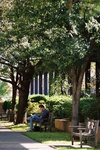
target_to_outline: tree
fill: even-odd
[[[77,125],[79,120],[79,105],[80,99],[81,89],[83,78],[84,73],[92,55],[94,54],[94,49],[97,47],[93,48],[93,43],[97,43],[98,45],[97,39],[100,39],[98,38],[99,24],[98,19],[96,16],[97,12],[98,14],[97,7],[91,8],[93,3],[93,1],[92,0],[88,2],[84,2],[74,1],[73,4],[71,0],[67,6],[66,8],[66,2],[64,1],[58,1],[58,3],[54,3],[51,5],[44,5],[41,10],[40,9],[42,15],[44,10],[45,10],[45,15],[43,15],[43,29],[45,29],[45,31],[43,30],[42,29],[41,34],[44,38],[45,47],[48,51],[47,55],[49,63],[55,64],[56,68],[55,70],[60,72],[66,71],[71,79],[73,92],[73,102],[72,123],[73,125]],[[40,22],[41,22],[42,18],[40,14]],[[97,1],[96,5],[99,2]],[[50,57],[50,53],[51,51],[51,55]],[[95,21],[95,26],[94,24]]]
[[[1,29],[0,36],[0,55],[1,59],[0,64],[0,80],[2,80],[4,82],[9,82],[7,83],[12,84],[12,112],[13,116],[11,120],[14,121],[14,110],[16,102],[16,92],[17,78],[15,73],[14,72],[14,68],[12,68],[12,64],[9,63],[9,58],[4,57],[3,53],[4,47],[6,41],[5,40],[5,32],[7,29],[5,25],[7,20],[6,21],[5,14],[8,9],[9,8],[11,7],[11,3],[13,2],[12,0],[8,1],[9,0],[5,0],[1,2],[0,5],[1,14],[0,25],[0,31]]]
[[[8,85],[7,84],[7,83],[0,81],[0,96],[2,96],[9,95],[10,89]]]
[[[1,60],[6,59],[8,63],[7,66],[11,66],[14,70],[14,72],[18,73],[18,85],[17,87],[19,91],[19,107],[18,112],[17,123],[21,123],[23,120],[27,103],[30,82],[34,74],[38,71],[49,70],[54,70],[59,72],[63,72],[68,74],[72,82],[73,92],[73,103],[72,122],[75,126],[78,121],[79,107],[79,103],[81,90],[81,86],[84,73],[90,57],[92,53],[91,46],[91,44],[94,38],[94,35],[88,31],[88,25],[91,25],[91,29],[95,28],[95,36],[96,38],[98,27],[98,20],[96,23],[97,27],[90,24],[90,20],[96,16],[96,12],[91,14],[88,8],[90,8],[88,2],[88,7],[84,2],[74,1],[68,1],[68,3],[64,0],[58,0],[52,1],[44,0],[46,1],[40,0],[29,1],[21,0],[15,0],[11,8],[10,6],[10,11],[7,12],[7,16],[4,29],[5,33],[6,34],[2,33],[4,37],[3,42],[4,43],[3,50],[1,47]]]
[[[1,56],[1,62],[0,60],[2,72],[3,71],[7,70],[6,74],[8,74],[8,77],[6,76],[8,79],[3,79],[5,78],[1,77],[1,80],[11,83],[13,88],[13,92],[14,92],[13,96],[16,96],[16,91],[18,88],[19,94],[19,101],[18,108],[17,119],[16,123],[21,123],[24,121],[24,117],[27,106],[29,90],[30,83],[32,79],[33,76],[40,65],[42,64],[44,57],[43,49],[41,50],[39,46],[39,42],[36,36],[38,34],[32,35],[35,33],[35,29],[33,30],[34,23],[35,19],[37,24],[37,18],[33,19],[31,23],[31,17],[29,21],[29,19],[30,11],[27,17],[27,12],[30,7],[31,9],[31,1],[28,2],[24,1],[19,1],[15,0],[13,4],[11,4],[10,10],[8,10],[4,18],[3,22],[2,31],[2,35]],[[13,97],[13,101],[14,105],[13,106],[15,105],[15,97]],[[28,8],[25,11],[24,8]],[[38,8],[35,5],[36,9]],[[34,31],[34,33],[31,32]],[[26,12],[26,17],[25,15]]]

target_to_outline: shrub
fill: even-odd
[[[50,96],[40,95],[32,95],[29,100],[28,113],[28,114],[35,113],[39,113],[39,111],[38,107],[40,103],[44,104],[50,111],[54,113],[54,119],[61,118],[71,118],[72,112],[72,98],[69,96],[58,95],[54,95],[49,97]],[[84,97],[80,99],[80,122],[84,122],[86,118],[95,119],[100,119],[100,98],[90,97]],[[31,99],[34,99],[34,102],[31,102]]]
[[[51,97],[43,95],[31,95],[29,98],[28,107],[27,112],[28,110],[28,115],[35,113],[39,113],[39,111],[38,107],[40,103],[44,104],[49,110],[50,111],[54,113],[54,118],[70,118],[71,116],[72,107],[71,104],[71,97],[68,97],[60,95],[61,96],[57,95],[51,96]]]
[[[4,100],[2,108],[3,108],[5,112],[7,109],[11,109],[11,100],[10,99],[5,101]]]
[[[39,109],[38,108],[39,104],[38,103],[28,102],[28,106],[27,111],[28,116],[30,116],[30,114],[39,113]]]
[[[46,103],[47,99],[47,96],[43,95],[40,95],[36,94],[38,95],[33,95],[29,96],[29,101],[33,102],[42,103]]]
[[[49,99],[49,101],[47,101],[47,105],[50,111],[53,111],[54,114],[54,118],[70,118],[71,117],[72,107],[72,102],[71,97],[67,96],[69,97],[65,96],[61,96],[63,95],[59,96],[55,95],[56,96],[51,96]]]
[[[48,98],[49,97],[44,95],[38,94],[34,95],[29,96],[28,106],[27,111],[29,117],[30,114],[39,113],[39,104],[47,105],[46,104]]]
[[[92,97],[84,97],[86,98],[81,98],[80,105],[80,112],[81,116],[85,117],[84,118],[85,121],[86,118],[95,119],[100,119],[100,98]]]

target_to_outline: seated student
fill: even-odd
[[[30,120],[30,129],[27,131],[30,131],[28,132],[33,131],[34,123],[37,122],[43,122],[47,120],[48,120],[49,115],[49,111],[43,106],[45,105],[39,105],[40,111],[41,109],[41,113],[42,114],[38,115],[37,114],[31,115]]]

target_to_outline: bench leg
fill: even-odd
[[[82,134],[80,137],[80,146],[82,149]]]

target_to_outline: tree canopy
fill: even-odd
[[[11,83],[16,83],[17,89],[19,89],[19,111],[20,109],[19,117],[22,110],[23,110],[23,117],[25,112],[25,108],[27,104],[27,100],[29,91],[29,86],[33,76],[36,72],[40,71],[44,72],[45,70],[47,71],[54,70],[62,73],[63,71],[69,74],[70,79],[71,78],[73,86],[73,101],[75,104],[79,103],[81,88],[82,81],[86,66],[90,58],[93,53],[92,53],[99,44],[99,35],[100,28],[99,19],[99,10],[98,1],[90,0],[86,1],[78,0],[44,0],[13,0],[9,1],[5,0],[4,3],[1,7],[2,12],[0,14],[1,18],[0,47],[0,54],[1,72],[5,71],[4,72],[5,78],[9,77],[8,78]],[[78,110],[76,114],[78,117]],[[6,7],[8,9],[2,9]],[[23,101],[23,106],[21,105]]]

